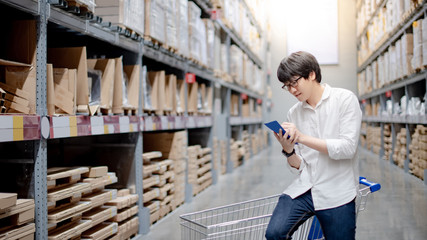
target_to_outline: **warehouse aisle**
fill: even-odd
[[[367,239],[412,240],[425,239],[427,232],[425,225],[427,221],[427,188],[421,181],[384,161],[380,161],[376,155],[361,149],[359,153],[360,157],[360,175],[382,184],[382,190],[372,195],[368,201],[367,210],[359,215],[357,226],[357,239]],[[210,187],[195,197],[191,203],[186,203],[151,227],[150,232],[143,239],[152,240],[181,239],[179,215],[222,205],[280,193],[292,181],[293,176],[284,164],[284,159],[280,153],[278,145],[274,145],[263,151],[254,158],[248,161],[242,166],[234,170],[232,174],[221,176],[217,184]]]

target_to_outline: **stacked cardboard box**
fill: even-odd
[[[144,2],[137,0],[124,0],[116,1],[96,0],[96,5],[95,12],[98,16],[102,17],[104,22],[110,22],[114,25],[121,26],[130,29],[135,32],[142,36],[143,36],[144,32]]]
[[[5,59],[0,59],[0,71],[2,74],[0,77],[0,113],[11,113],[36,114],[36,77],[37,67],[36,57],[37,35],[36,20],[26,20],[24,21],[12,21],[10,28],[6,29],[5,36],[8,36],[5,51]]]
[[[372,150],[374,153],[378,154],[380,153],[381,145],[381,127],[375,127],[371,126],[367,128],[367,148]]]
[[[34,239],[35,225],[34,221],[35,211],[35,205],[33,199],[17,199],[17,193],[0,193],[0,239],[21,239],[30,240]]]
[[[111,216],[110,222],[105,222],[96,228],[88,231],[82,234],[82,237],[88,236],[93,238],[91,239],[103,239],[95,237],[100,235],[101,227],[104,231],[107,229],[109,230],[108,235],[112,237],[108,239],[125,240],[137,234],[139,228],[138,207],[137,202],[140,197],[136,194],[131,194],[131,191],[128,189],[122,189],[117,192],[117,198],[110,201],[105,205],[113,207],[117,209],[117,213],[115,216]],[[104,236],[107,234],[106,232]]]
[[[239,147],[241,146],[240,142],[236,142],[235,139],[230,139],[230,160],[233,164],[233,168],[236,168],[241,165],[242,161],[240,160],[242,160],[239,155]]]
[[[244,157],[245,161],[249,160],[251,155],[251,140],[249,132],[246,129],[242,134],[243,146],[245,150],[244,155]]]
[[[93,168],[83,167],[61,167],[48,169],[47,182],[48,193],[47,197],[48,203],[48,235],[50,240],[65,239],[80,237],[82,233],[90,229],[91,233],[98,234],[107,237],[111,235],[117,231],[117,225],[113,224],[103,224],[102,222],[107,220],[118,213],[115,207],[102,206],[107,202],[116,198],[117,193],[116,189],[108,190],[104,186],[117,182],[116,174],[108,172],[108,167],[102,166]],[[92,228],[96,229],[95,232]]]
[[[413,69],[417,69],[419,70],[423,68],[423,41],[425,40],[427,43],[427,39],[424,39],[423,38],[423,31],[422,31],[425,27],[427,30],[427,28],[422,25],[427,22],[423,21],[423,19],[420,19],[420,20],[413,22],[413,52],[412,67]]]
[[[174,195],[176,206],[180,205],[184,202],[185,198],[185,173],[187,157],[187,150],[188,144],[187,131],[177,131],[179,132],[167,133],[168,132],[160,133],[144,133],[144,150],[148,152],[153,151],[159,151],[164,158],[173,160],[174,169],[175,177],[175,191]],[[162,141],[157,141],[157,139],[162,139]],[[145,181],[143,184],[145,188]]]
[[[407,129],[405,128],[401,128],[400,132],[397,134],[396,138],[395,149],[393,155],[393,159],[395,164],[402,168],[404,168],[404,162],[406,161],[407,155],[406,156],[407,150],[407,145],[406,147],[407,142],[406,133]]]
[[[218,170],[220,165],[221,159],[221,151],[220,142],[218,138],[217,137],[213,137],[213,149],[212,153],[213,169]]]
[[[143,154],[143,158],[144,162],[143,171],[144,205],[150,209],[151,216],[150,217],[152,223],[157,221],[176,208],[174,197],[175,190],[174,185],[175,174],[174,169],[174,161],[169,159],[161,160],[162,157],[161,152],[148,152]]]
[[[422,125],[417,125],[413,134],[411,144],[409,145],[410,153],[409,157],[410,161],[409,167],[411,172],[416,176],[423,180],[425,176],[425,171],[427,168],[427,127]]]
[[[230,115],[233,116],[238,116],[239,114],[239,95],[237,94],[231,94],[230,112]]]
[[[206,188],[212,184],[212,171],[211,173],[212,165],[212,157],[210,148],[202,148],[200,145],[188,146],[188,176],[187,178],[189,183],[193,185],[193,195],[196,195]]]
[[[384,124],[383,134],[384,140],[384,160],[389,160],[393,153],[392,152],[392,143],[391,128],[391,124]]]
[[[149,37],[153,41],[155,41],[161,44],[166,44],[166,9],[165,2],[160,0],[145,0],[145,27],[144,31],[145,36]]]
[[[229,146],[225,140],[220,140],[220,160],[221,174],[225,174],[226,172],[227,161],[228,157],[227,158],[227,153]]]

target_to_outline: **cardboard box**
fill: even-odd
[[[165,88],[166,92],[165,93],[165,110],[169,111],[173,114],[176,114],[177,104],[176,94],[177,88],[177,78],[175,75],[171,74],[172,75],[166,75]]]
[[[123,92],[123,86],[124,82],[123,75],[123,68],[122,57],[118,57],[120,58],[115,58],[114,83],[114,91],[113,95],[112,112],[115,114],[123,114],[123,97],[124,99]]]
[[[70,76],[68,69],[56,69],[56,75],[55,73],[52,64],[47,64],[47,99],[48,115],[53,115],[58,113],[75,114],[75,97],[76,71],[72,71]],[[67,90],[71,87],[71,91]],[[56,81],[54,80],[56,76]],[[69,83],[71,80],[71,84]]]
[[[188,94],[188,112],[196,114],[198,111],[198,82],[193,82],[195,83],[187,84]]]
[[[95,226],[100,223],[116,216],[117,214],[117,208],[114,206],[101,206],[101,207],[90,209],[92,210],[83,213],[82,218],[82,219],[86,220],[90,220],[92,221],[92,225]]]
[[[178,79],[177,82],[177,90],[176,94],[177,94],[176,98],[177,102],[177,113],[180,114],[185,112],[186,108],[185,97],[186,97],[185,84],[184,80]]]
[[[189,56],[189,51],[188,53],[189,46],[189,42],[188,21],[188,1],[186,0],[178,0],[177,2],[176,13],[177,17],[178,15],[177,31],[178,35],[178,52],[187,57]]]
[[[166,19],[165,24],[165,33],[166,31],[165,37],[165,41],[167,45],[167,46],[172,47],[175,49],[179,48],[178,47],[177,30],[178,19],[179,19],[177,14],[176,13],[177,5],[177,1],[175,0],[166,0],[165,7],[165,15]]]
[[[151,105],[152,109],[149,109],[154,111],[159,115],[163,115],[165,104],[165,71],[160,71],[158,72],[148,72],[148,79],[147,83],[149,83],[151,87],[151,91],[148,93],[151,99]]]
[[[16,205],[17,198],[17,194],[15,193],[0,193],[0,210],[6,209],[15,205]]]
[[[87,65],[89,69],[93,69],[102,71],[101,86],[100,95],[101,97],[100,102],[100,106],[106,113],[110,113],[112,109],[113,102],[114,86],[115,59],[87,59]]]
[[[127,84],[127,102],[130,108],[138,110],[139,106],[139,102],[140,80],[140,65],[126,65],[122,67],[124,72],[127,76],[128,81]],[[144,106],[144,104],[142,101],[142,106]]]
[[[13,21],[10,28],[10,32],[6,32],[7,39],[8,41],[6,51],[6,59],[30,65],[32,67],[24,69],[18,68],[6,68],[5,83],[11,86],[11,87],[26,91],[30,95],[25,99],[29,100],[29,114],[36,114],[36,85],[37,65],[36,58],[37,36],[36,20],[23,20],[21,21]]]
[[[161,43],[165,43],[166,39],[166,18],[164,2],[163,0],[145,0],[145,25],[144,34]]]
[[[88,68],[86,51],[86,47],[73,47],[71,48],[50,48],[47,55],[49,63],[52,63],[54,68],[61,68],[76,69],[77,79],[75,95],[76,95],[76,103],[78,112],[88,113],[89,96],[88,77],[88,73],[87,68]]]

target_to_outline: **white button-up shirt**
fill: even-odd
[[[356,197],[359,184],[358,161],[357,150],[361,124],[362,115],[358,99],[351,91],[339,88],[331,88],[328,84],[323,84],[325,88],[321,99],[314,108],[305,102],[299,102],[290,109],[287,116],[289,122],[294,123],[300,132],[307,135],[326,140],[328,154],[321,153],[302,144],[295,145],[296,153],[302,161],[298,170],[288,165],[294,173],[298,173],[298,178],[283,192],[293,198],[297,197],[310,189],[311,191],[315,210],[329,209],[343,205],[351,201]]]

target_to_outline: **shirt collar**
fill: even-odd
[[[316,108],[325,100],[330,96],[331,88],[328,84],[324,83],[320,85],[324,86],[324,93],[323,91],[322,96],[319,102],[317,103]],[[305,100],[302,104],[303,107],[306,108],[312,108]]]

